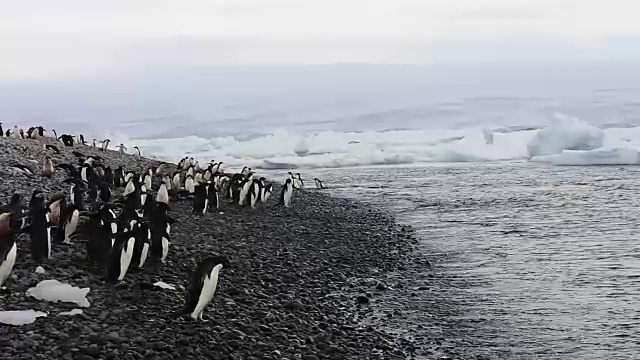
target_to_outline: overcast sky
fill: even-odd
[[[427,64],[436,61],[475,61],[582,58],[633,57],[639,52],[635,36],[640,35],[640,1],[636,0],[0,0],[0,80],[77,76],[120,70],[137,66],[190,66],[220,64],[293,64],[346,62]]]

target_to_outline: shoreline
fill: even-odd
[[[416,242],[409,231],[404,233],[391,215],[347,199],[333,197],[323,192],[306,190],[295,194],[290,209],[275,207],[281,186],[275,184],[273,198],[253,210],[221,201],[221,209],[201,216],[191,214],[191,201],[172,201],[170,215],[176,219],[172,232],[172,243],[166,264],[145,266],[146,270],[128,273],[121,284],[105,283],[85,261],[85,249],[81,236],[69,246],[54,245],[52,259],[45,263],[46,274],[36,274],[29,252],[29,235],[21,235],[18,241],[18,259],[7,285],[9,293],[0,293],[3,298],[2,310],[32,309],[50,313],[32,324],[21,326],[0,325],[0,335],[11,345],[3,347],[3,358],[22,358],[26,351],[62,359],[66,353],[78,359],[107,358],[144,358],[287,359],[405,359],[412,355],[413,343],[361,323],[370,316],[382,295],[394,289],[382,279],[389,273],[403,270]],[[34,188],[43,189],[47,198],[57,191],[69,192],[62,182],[67,176],[59,169],[53,179],[46,179],[38,174],[45,151],[37,140],[1,139],[0,174],[6,179],[0,193],[4,204],[15,190],[28,200]],[[197,261],[213,253],[225,254],[231,258],[232,267],[221,272],[219,286],[211,306],[205,312],[206,323],[195,322],[188,318],[173,318],[172,313],[184,305],[184,288]],[[56,314],[76,308],[73,304],[46,302],[27,297],[24,291],[47,278],[91,289],[87,297],[91,304],[81,315],[61,316]],[[109,151],[105,153],[89,146],[75,146],[73,150],[100,156],[113,168],[121,164],[127,169],[139,170],[158,161]],[[46,142],[60,147],[61,155],[52,155],[55,163],[76,161],[70,149],[48,137]],[[13,175],[6,167],[14,162],[29,164],[36,175]],[[158,280],[177,286],[177,290],[167,290],[152,286]],[[28,158],[37,159],[38,163],[27,163]]]

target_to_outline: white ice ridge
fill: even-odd
[[[27,290],[27,295],[31,296],[39,300],[45,300],[55,302],[59,301],[64,302],[71,302],[83,307],[89,307],[90,304],[86,297],[90,290],[90,288],[80,288],[72,286],[68,284],[62,283],[56,280],[43,280],[34,287]]]
[[[48,315],[46,313],[33,310],[29,310],[7,311],[0,311],[0,323],[17,326],[19,326],[33,323],[39,317],[45,317]]]
[[[161,281],[159,281],[155,283],[152,285],[159,287],[163,289],[176,290],[175,286],[165,283]]]

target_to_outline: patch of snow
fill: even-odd
[[[44,268],[40,266],[38,266],[35,271],[35,273],[40,274],[44,274],[46,272]]]
[[[33,310],[29,310],[9,311],[0,311],[0,323],[11,325],[20,326],[33,323],[39,317],[45,317],[48,315],[46,313]]]
[[[90,304],[86,297],[90,290],[90,288],[80,288],[72,286],[68,284],[62,283],[56,280],[43,280],[34,287],[27,290],[27,295],[35,298],[39,300],[45,300],[55,302],[59,301],[75,303],[82,307],[89,307]]]
[[[83,310],[81,309],[73,309],[73,310],[66,312],[61,312],[57,315],[70,316],[75,315],[79,315],[83,313]]]
[[[175,286],[165,283],[161,281],[159,281],[155,283],[152,285],[159,287],[163,289],[176,290]]]

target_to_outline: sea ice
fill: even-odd
[[[59,301],[66,302],[72,302],[77,304],[82,307],[89,307],[90,304],[86,297],[90,290],[90,288],[80,288],[72,286],[68,284],[62,283],[56,280],[43,280],[34,287],[27,290],[27,295],[32,296],[40,300],[45,300],[55,302]]]
[[[46,313],[33,310],[29,310],[7,311],[0,311],[0,323],[11,325],[19,326],[33,323],[39,317],[45,317],[48,315]]]
[[[44,274],[46,272],[45,269],[40,266],[39,266],[35,269],[35,273],[40,274]]]

